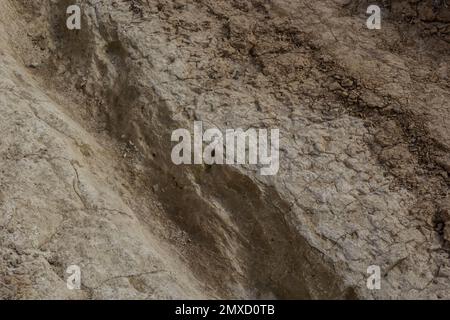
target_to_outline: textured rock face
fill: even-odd
[[[383,6],[387,10],[383,10],[383,15],[393,19],[399,19],[408,23],[408,24],[417,26],[420,34],[427,36],[433,35],[434,36],[439,37],[445,41],[450,42],[450,5],[447,0],[383,0],[379,1],[359,0],[357,1],[346,1],[346,6],[350,8],[355,12],[364,12],[365,8],[372,4],[377,3]]]
[[[0,126],[2,133],[0,144],[0,298],[334,298],[450,298],[448,173],[450,165],[449,45],[443,32],[424,34],[422,26],[409,26],[387,19],[381,31],[365,30],[364,4],[341,1],[258,0],[250,1],[152,1],[78,1],[83,13],[81,31],[66,29],[66,9],[73,1],[2,1],[0,5]],[[195,120],[201,120],[209,128],[280,128],[280,172],[274,177],[261,177],[254,166],[172,166],[170,134],[175,128],[191,128]],[[80,265],[82,272],[82,290],[66,289],[67,266]],[[369,291],[366,286],[369,265],[382,267],[382,290]],[[392,16],[411,7],[412,1],[391,1]],[[448,29],[448,8],[442,7],[433,20]],[[429,10],[432,1],[413,1]]]

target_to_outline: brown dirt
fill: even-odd
[[[0,295],[7,298],[56,297],[74,298],[66,289],[52,293],[51,287],[63,287],[64,268],[76,257],[88,275],[82,293],[75,298],[166,298],[181,297],[238,298],[450,298],[449,275],[450,89],[450,11],[443,1],[383,1],[383,28],[378,31],[365,29],[367,1],[300,1],[280,0],[116,1],[94,4],[89,1],[78,1],[83,9],[83,27],[79,32],[65,29],[65,9],[72,1],[12,1],[3,3],[2,25],[6,35],[1,41],[2,54],[13,62],[3,72],[23,89],[19,95],[33,105],[40,101],[34,93],[28,98],[25,82],[51,100],[61,114],[42,104],[32,114],[69,137],[57,148],[47,141],[48,163],[39,176],[24,171],[24,181],[5,175],[4,179],[18,188],[0,192],[6,224],[2,224],[4,260],[1,271],[8,283]],[[258,177],[252,168],[208,167],[178,167],[170,163],[170,132],[200,119],[219,127],[280,127],[283,136],[281,173],[272,179]],[[41,194],[47,172],[55,172],[58,178],[48,180],[51,191],[70,174],[48,159],[60,154],[69,159],[77,178],[66,186],[73,194],[74,200],[66,192]],[[27,135],[25,128],[35,128],[24,118],[20,135],[9,133],[2,159],[7,159],[18,136],[31,143],[34,154],[41,139],[36,132]],[[52,223],[37,229],[36,244],[29,233],[33,224],[31,218],[10,219],[9,205],[22,212],[35,212]],[[372,264],[382,265],[384,286],[378,293],[366,290],[366,267]],[[61,208],[53,204],[46,210],[33,206],[39,197],[58,199],[65,212],[61,222],[56,217]],[[123,221],[108,217],[102,222],[112,229],[101,231],[96,223],[107,211],[132,217]],[[40,267],[26,259],[34,254],[39,255]],[[17,122],[20,117],[11,112],[5,122]],[[32,275],[42,272],[45,283],[38,283]],[[16,80],[13,70],[23,70],[23,80]],[[75,154],[65,149],[73,139]],[[16,103],[5,94],[5,106]],[[20,172],[18,164],[11,164],[11,172]],[[23,203],[13,200],[14,194],[25,198]],[[167,277],[152,271],[156,265]],[[91,246],[85,239],[105,246]],[[46,127],[51,137],[60,136]],[[71,207],[73,201],[83,205]]]

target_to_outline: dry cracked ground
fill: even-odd
[[[382,30],[369,30],[366,25],[368,1],[333,0],[0,0],[0,299],[174,299],[178,298],[335,299],[450,299],[450,3],[442,0],[382,0]],[[178,128],[191,128],[196,119],[213,128],[280,128],[280,172],[274,176],[260,176],[255,166],[175,166],[171,160],[171,132]],[[66,283],[68,265],[79,265],[82,272],[82,290],[68,290]],[[82,30],[68,30],[66,8],[77,3],[82,11]],[[381,266],[381,290],[369,290],[366,285],[368,265]]]

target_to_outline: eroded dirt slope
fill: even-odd
[[[443,1],[384,1],[382,30],[366,30],[366,1],[232,0],[158,0],[77,1],[83,12],[81,31],[66,30],[66,9],[73,1],[46,1],[4,0],[0,3],[0,94],[2,138],[0,142],[0,294],[2,298],[420,298],[450,298],[448,173],[450,169],[449,12]],[[281,133],[281,168],[277,177],[259,177],[256,167],[222,166],[172,166],[170,135],[175,128],[191,128],[195,119],[217,128],[279,128]],[[74,263],[82,267],[83,290],[68,291],[65,284],[65,269]],[[383,270],[382,289],[374,292],[366,289],[367,266],[379,265]]]

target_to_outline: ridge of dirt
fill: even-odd
[[[40,106],[34,114],[50,124],[75,120],[88,131],[74,140],[82,156],[56,148],[68,157],[74,179],[67,186],[83,206],[72,209],[37,249],[47,247],[53,256],[47,259],[54,273],[47,271],[42,274],[59,275],[72,256],[77,254],[89,276],[80,298],[195,296],[235,298],[448,298],[450,221],[448,185],[450,137],[449,126],[448,45],[441,25],[448,26],[445,16],[437,10],[431,24],[439,23],[439,32],[433,37],[417,37],[423,25],[406,28],[404,24],[388,19],[383,25],[383,33],[364,30],[364,5],[359,2],[350,9],[339,1],[206,1],[77,1],[83,8],[83,29],[72,33],[65,29],[65,9],[72,1],[47,1],[6,1],[11,18],[21,17],[8,28],[9,42],[39,83],[38,87],[66,114],[47,117]],[[175,167],[170,160],[170,130],[190,126],[194,119],[216,127],[279,127],[284,132],[280,176],[264,179],[255,175],[255,167]],[[72,248],[65,243],[70,233],[57,234],[65,224],[74,229],[77,219],[70,212],[84,213],[87,226],[100,212],[119,213],[130,221],[105,220],[118,226],[110,230],[127,230],[104,242],[116,244],[118,255],[103,253],[77,240],[78,248]],[[371,292],[365,287],[366,267],[374,263],[383,266],[383,291]],[[21,292],[10,296],[48,296],[46,287],[29,278]],[[410,7],[398,6],[412,1],[393,1],[388,3],[395,14]],[[428,1],[415,1],[417,18],[422,22],[419,5]],[[134,238],[129,234],[139,226],[143,236]],[[18,38],[19,30],[27,30],[29,39]],[[88,236],[98,242],[109,233]],[[63,181],[67,174],[51,165]],[[112,271],[116,274],[99,281],[98,277]],[[13,227],[9,243],[19,236]],[[63,135],[73,132],[58,124]],[[121,265],[127,256],[131,264]],[[164,273],[166,278],[151,278]]]

